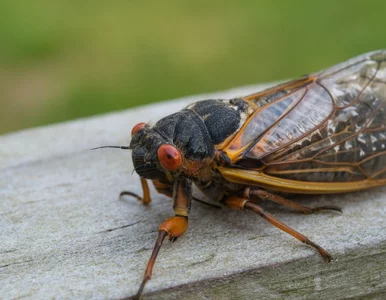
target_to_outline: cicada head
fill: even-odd
[[[179,150],[173,145],[163,136],[162,136],[154,129],[144,123],[139,123],[132,129],[132,139],[129,147],[132,151],[132,158],[135,170],[139,176],[149,179],[157,179],[163,181],[171,181],[174,175],[178,174],[182,165],[183,158]]]

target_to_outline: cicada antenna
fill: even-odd
[[[129,150],[129,146],[102,146],[98,147],[90,149],[90,150],[94,150],[104,148],[114,148],[126,150]]]

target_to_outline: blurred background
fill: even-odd
[[[244,85],[260,83],[292,78],[322,69],[361,53],[386,47],[386,1],[343,0],[339,1],[229,1],[226,5],[224,1],[138,0],[104,1],[42,0],[28,1],[0,0],[0,134],[25,128],[67,120],[194,94],[222,90]]]

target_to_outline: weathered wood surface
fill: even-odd
[[[130,152],[112,149],[89,151],[90,148],[102,145],[128,145],[131,127],[142,120],[153,122],[193,101],[208,98],[207,94],[86,119],[18,132],[0,137],[0,299],[118,299],[135,293],[142,279],[144,269],[156,238],[158,225],[166,218],[172,215],[172,202],[164,196],[153,193],[153,203],[146,208],[131,198],[120,201],[117,196],[121,190],[141,191],[139,181],[133,170]],[[195,202],[191,214],[188,232],[174,244],[166,243],[162,249],[151,280],[145,288],[144,299],[327,299],[360,298],[383,299],[386,295],[386,187],[369,191],[335,196],[305,196],[299,200],[302,204],[319,205],[328,204],[342,206],[344,214],[326,213],[304,216],[272,204],[265,204],[266,208],[284,222],[303,233],[330,251],[336,260],[327,264],[311,249],[252,214],[233,211],[227,209],[217,210]],[[255,92],[258,87],[247,87],[213,95],[209,97],[230,97]]]

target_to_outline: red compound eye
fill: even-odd
[[[159,147],[159,148],[157,152],[158,159],[161,165],[166,169],[170,171],[175,171],[181,167],[182,161],[181,153],[173,146],[168,144],[164,144]]]
[[[133,128],[131,132],[131,136],[133,136],[147,124],[142,122],[137,124],[133,127]]]

